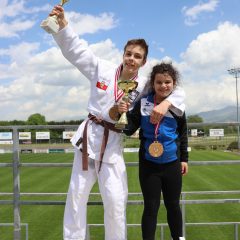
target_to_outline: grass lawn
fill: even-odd
[[[196,166],[190,165],[189,174],[183,178],[183,191],[219,191],[240,190],[239,184],[240,180],[240,165],[236,165]],[[58,240],[62,239],[62,222],[64,207],[62,204],[57,206],[21,206],[21,223],[28,223],[29,231],[29,240]],[[21,192],[67,192],[71,172],[71,168],[56,168],[54,167],[46,168],[23,167],[20,171]],[[236,221],[240,222],[240,205],[235,203],[228,204],[194,204],[186,205],[186,222],[229,222]],[[186,228],[187,240],[234,240],[234,235],[233,226],[195,226]],[[239,160],[240,156],[234,153],[219,151],[195,151],[190,152],[190,161],[223,160]],[[52,154],[21,154],[21,162],[72,162],[73,154],[50,153]],[[8,167],[6,168],[0,168],[0,192],[12,192],[12,169]],[[128,174],[129,192],[140,192],[140,187],[138,181],[138,167],[127,167]],[[139,205],[129,205],[127,209],[127,222],[132,224],[141,222],[141,217],[143,206]],[[102,206],[88,206],[88,223],[103,223],[103,210]],[[11,205],[0,205],[0,223],[7,223],[13,222],[13,210]],[[188,195],[187,199],[210,199],[225,198],[223,199],[235,198],[240,199],[240,195]],[[104,234],[103,227],[91,227],[90,231],[91,235],[91,240],[104,240]],[[0,227],[0,240],[9,240],[13,239],[13,227]],[[141,240],[141,231],[140,227],[128,227],[128,240]],[[65,200],[65,196],[54,196],[50,197],[42,196],[29,197],[23,196],[20,200]],[[164,206],[161,206],[158,221],[160,223],[166,223],[166,212]],[[138,161],[137,153],[126,153],[125,158],[126,162]],[[0,163],[11,162],[12,154],[0,154]],[[23,226],[22,231],[22,239],[25,239],[25,230]],[[169,239],[169,232],[167,227],[166,232],[165,239]],[[12,199],[8,196],[0,196],[0,199]],[[98,186],[94,185],[93,193],[98,191]],[[160,229],[157,229],[157,236],[160,240]],[[142,199],[142,197],[131,197],[128,199]],[[91,197],[91,200],[99,199],[99,197]]]

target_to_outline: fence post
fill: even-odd
[[[87,223],[86,229],[86,233],[85,240],[90,240],[90,231],[89,226]]]
[[[234,230],[235,236],[235,240],[238,240],[238,223],[237,223],[235,224],[234,225]]]
[[[14,217],[14,240],[20,240],[21,238],[21,229],[20,210],[20,185],[19,166],[20,161],[19,154],[19,144],[18,129],[17,127],[13,127],[13,197]]]
[[[160,240],[164,240],[164,226],[159,227],[161,228],[161,235]]]
[[[185,193],[183,193],[181,194],[182,198],[182,205],[181,209],[182,211],[182,215],[183,227],[182,225],[183,231],[183,236],[187,237],[186,236],[186,209],[184,201],[186,200],[186,196]]]

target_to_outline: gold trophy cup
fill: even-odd
[[[57,20],[57,16],[55,15],[51,16],[50,16],[46,19],[41,22],[40,26],[47,32],[51,34],[57,33],[59,30],[59,25]],[[62,6],[67,2],[70,0],[61,0],[61,1],[60,5]]]
[[[122,80],[118,82],[118,86],[124,93],[125,94],[123,98],[122,99],[126,102],[130,101],[129,100],[129,92],[137,88],[138,83],[136,81],[132,80]],[[126,127],[128,123],[126,112],[125,112],[123,113],[122,113],[120,118],[116,124],[115,125],[116,128],[119,129],[126,129]]]

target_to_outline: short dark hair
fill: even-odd
[[[147,58],[148,52],[148,45],[144,39],[140,39],[141,38],[137,39],[133,39],[129,40],[128,41],[124,47],[124,54],[125,52],[127,47],[131,45],[137,45],[143,48],[145,52],[144,56],[144,60],[148,59]]]
[[[152,85],[153,86],[154,81],[156,74],[162,74],[166,73],[172,77],[175,86],[179,84],[180,75],[178,70],[170,63],[161,62],[161,63],[154,66],[150,75],[150,82]]]

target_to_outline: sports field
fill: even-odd
[[[196,191],[221,191],[240,190],[240,165],[228,165],[190,166],[189,173],[184,179],[183,188],[183,192]],[[33,206],[21,206],[21,222],[28,224],[30,240],[62,240],[62,222],[64,205],[52,206]],[[63,193],[67,191],[71,170],[71,168],[55,167],[45,168],[23,167],[20,172],[21,192],[27,193],[34,192],[43,193],[52,192]],[[215,222],[240,222],[240,204],[234,203],[228,203],[226,204],[210,204],[186,205],[186,223]],[[232,226],[202,226],[186,227],[187,240],[234,240],[234,227]],[[52,153],[50,154],[21,154],[21,162],[48,162],[71,163],[73,158],[73,154]],[[190,154],[190,161],[203,160],[240,160],[240,155],[228,152],[218,151],[192,151]],[[12,168],[0,168],[0,192],[12,192]],[[142,205],[130,205],[127,209],[127,221],[129,224],[140,223],[141,219],[142,209]],[[88,206],[88,223],[103,223],[103,211],[102,206]],[[138,171],[137,167],[128,167],[128,174],[129,192],[140,192],[138,180]],[[11,205],[0,205],[0,223],[8,223],[13,222],[13,210]],[[189,195],[186,199],[210,199],[214,198],[229,199],[240,199],[240,194],[230,195]],[[65,200],[65,196],[22,196],[20,200]],[[90,227],[91,240],[104,240],[104,236],[103,227]],[[9,240],[13,239],[13,227],[0,227],[0,240]],[[136,240],[141,239],[141,234],[140,227],[128,227],[128,240]],[[166,223],[166,213],[164,207],[161,205],[158,223]],[[126,153],[125,158],[126,162],[138,161],[136,153]],[[11,162],[12,154],[0,154],[0,163]],[[11,196],[0,196],[1,199],[11,200]],[[100,198],[92,195],[90,200],[100,200]],[[165,239],[170,239],[168,230],[166,229]],[[25,230],[23,226],[22,231],[22,239],[25,239]],[[137,196],[129,198],[129,200],[143,199]],[[97,184],[92,192],[98,192]],[[160,240],[160,229],[158,229],[157,235]]]

